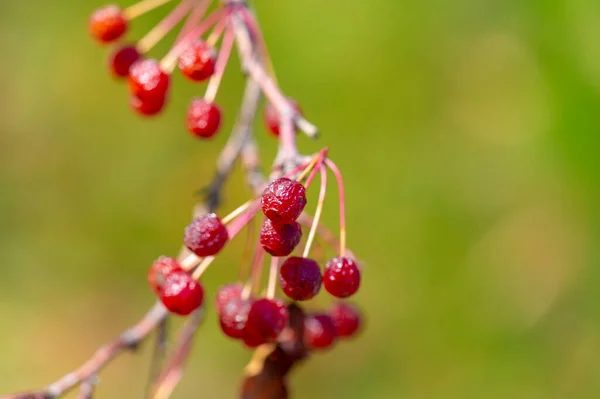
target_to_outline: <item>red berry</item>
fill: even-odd
[[[156,115],[161,112],[164,107],[166,101],[165,97],[153,98],[154,99],[142,100],[137,97],[132,95],[130,98],[130,104],[131,108],[141,115],[146,116],[152,116]]]
[[[219,320],[222,331],[228,336],[235,339],[242,339],[244,336],[244,332],[249,312],[253,303],[248,300],[244,300],[237,298],[228,302],[222,309],[219,315]]]
[[[300,301],[310,299],[316,295],[320,290],[322,282],[322,278],[320,268],[316,261],[307,258],[295,257],[289,257],[282,265],[280,271],[280,281],[283,292],[291,299]]]
[[[239,284],[228,284],[219,288],[216,297],[216,304],[217,312],[221,313],[223,309],[229,302],[233,300],[240,299],[242,293],[243,287]]]
[[[119,48],[114,51],[111,55],[109,59],[109,66],[112,72],[115,77],[126,77],[129,75],[129,71],[131,67],[141,56],[135,46],[128,45]]]
[[[214,73],[216,56],[215,50],[205,42],[201,40],[198,40],[186,49],[180,56],[178,64],[179,68],[183,75],[194,81],[202,81],[207,79]]]
[[[260,337],[255,336],[251,336],[247,335],[244,331],[243,343],[249,348],[255,348],[263,344],[267,343],[267,341],[266,341]]]
[[[288,311],[285,305],[281,300],[263,298],[255,301],[252,306],[249,312],[244,333],[245,341],[250,343],[265,342],[273,342],[288,323],[289,315]]]
[[[352,259],[345,257],[336,257],[327,263],[323,277],[323,283],[327,291],[334,296],[340,298],[348,297],[354,294],[359,288],[361,278],[359,269],[356,263]]]
[[[170,84],[170,76],[162,70],[158,61],[153,59],[140,59],[131,65],[129,72],[129,84],[130,92],[144,102],[161,98],[165,98]]]
[[[339,337],[351,337],[357,332],[361,324],[361,315],[357,308],[354,305],[340,302],[334,305],[329,314],[336,328],[336,332]]]
[[[263,224],[260,236],[260,242],[264,249],[270,254],[274,256],[289,256],[300,241],[302,236],[302,231],[300,226],[296,221],[289,224],[277,224],[268,219]]]
[[[324,349],[330,347],[335,342],[336,336],[336,328],[330,316],[322,314],[305,317],[304,325],[304,341],[306,346],[315,349]]]
[[[212,138],[217,132],[220,126],[221,120],[221,111],[215,104],[206,102],[204,99],[198,98],[194,98],[190,104],[187,111],[186,122],[188,131],[198,138]]]
[[[183,271],[176,271],[167,276],[160,294],[160,299],[164,306],[171,312],[180,315],[188,315],[202,304],[204,295],[203,287],[188,274]]]
[[[280,224],[291,223],[299,217],[303,210],[307,202],[306,197],[306,189],[300,182],[286,178],[280,178],[271,182],[266,188],[261,196],[262,210],[266,217],[275,222]]]
[[[161,291],[167,277],[172,273],[178,271],[182,271],[182,269],[178,262],[173,258],[165,256],[161,256],[156,260],[153,263],[148,273],[148,281],[155,292],[158,293]]]
[[[102,43],[107,43],[115,40],[121,37],[127,30],[127,21],[121,8],[116,5],[106,5],[94,11],[89,20],[89,29],[92,36]]]
[[[270,103],[266,103],[264,110],[264,117],[265,123],[267,127],[275,136],[279,136],[280,132],[280,117],[277,108]],[[298,104],[293,100],[289,98],[289,103],[296,112],[301,114],[302,112]]]
[[[212,213],[197,218],[186,227],[184,235],[184,242],[187,247],[199,257],[203,257],[216,255],[224,246],[227,242],[229,238],[228,231],[216,214]]]

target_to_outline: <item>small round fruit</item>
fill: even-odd
[[[196,137],[207,139],[214,137],[218,131],[221,123],[221,110],[213,103],[209,103],[200,97],[193,99],[188,108],[186,118],[186,123],[188,131]]]
[[[245,341],[252,343],[261,342],[273,342],[288,323],[289,315],[288,311],[284,303],[280,300],[274,299],[261,298],[254,302],[249,312],[244,332]]]
[[[335,326],[338,337],[347,338],[354,336],[360,328],[361,322],[361,315],[358,309],[354,305],[347,303],[340,302],[335,304],[329,312],[329,314],[332,319]]]
[[[215,67],[216,53],[214,49],[205,42],[201,40],[195,42],[184,51],[179,58],[178,66],[183,75],[193,81],[202,81],[207,79],[214,73]]]
[[[282,265],[280,269],[280,282],[283,292],[290,298],[294,300],[301,301],[310,299],[317,295],[320,290],[322,283],[322,278],[320,268],[316,261],[307,258],[297,257],[289,257]]]
[[[184,316],[189,314],[201,306],[204,296],[204,291],[202,286],[188,274],[182,271],[176,271],[168,275],[160,292],[160,299],[163,304],[170,312]]]
[[[158,99],[165,98],[170,85],[170,77],[161,67],[158,61],[154,59],[140,59],[130,66],[128,79],[129,87],[131,94],[137,97],[141,100],[145,102]]]
[[[306,195],[306,189],[300,182],[286,178],[280,178],[271,182],[264,191],[261,197],[262,210],[266,217],[275,222],[280,224],[291,223],[297,219],[304,209],[307,202]]]
[[[135,46],[130,45],[126,45],[119,48],[114,51],[111,55],[109,59],[109,68],[111,69],[113,76],[119,78],[123,78],[129,76],[129,71],[132,65],[141,58],[141,54],[138,51]]]
[[[302,236],[302,231],[300,225],[296,222],[280,225],[272,222],[271,220],[267,219],[263,224],[260,235],[260,242],[264,249],[270,254],[274,256],[288,256],[293,251],[300,241]]]
[[[271,133],[275,136],[280,136],[280,116],[278,111],[276,107],[270,103],[266,103],[264,110],[264,118],[266,126]],[[298,104],[293,99],[288,99],[291,106],[297,113],[301,114],[302,112]]]
[[[121,8],[116,5],[107,5],[95,10],[90,17],[89,22],[89,29],[92,36],[101,43],[108,43],[119,39],[127,30],[127,21]]]
[[[336,328],[330,316],[322,314],[307,316],[304,322],[304,342],[307,347],[314,349],[325,349],[331,346],[335,342],[336,336]]]
[[[334,296],[340,298],[345,298],[354,294],[359,289],[361,278],[360,271],[356,263],[351,258],[345,257],[336,257],[327,263],[323,276],[323,283],[327,291]]]
[[[153,262],[148,274],[147,278],[149,283],[153,289],[157,294],[161,291],[163,287],[167,277],[174,272],[183,271],[180,265],[173,257],[162,256]]]
[[[130,104],[131,108],[139,114],[143,116],[154,116],[160,113],[163,109],[165,105],[166,101],[165,97],[154,98],[146,100],[142,100],[136,96],[131,95],[130,98]]]
[[[205,215],[201,216],[192,221],[186,228],[184,234],[184,242],[187,248],[200,257],[204,257],[216,255],[224,246],[227,242],[229,238],[227,229],[215,213]]]
[[[221,313],[223,309],[229,302],[233,300],[240,299],[242,294],[243,288],[240,284],[235,283],[229,284],[220,287],[217,293],[215,302],[218,313]]]
[[[219,314],[219,320],[222,331],[228,336],[235,339],[242,339],[244,336],[244,332],[249,312],[253,303],[248,300],[242,300],[241,297],[230,301],[223,307]]]

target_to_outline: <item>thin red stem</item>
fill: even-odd
[[[227,28],[225,32],[222,44],[215,65],[215,71],[209,82],[204,98],[209,103],[213,102],[216,96],[227,64],[232,51],[235,38],[235,33],[232,28]]]
[[[337,180],[338,188],[339,201],[340,219],[340,256],[345,256],[346,252],[346,234],[345,211],[345,193],[343,180],[342,175],[338,167],[334,162],[327,158],[325,159],[325,163],[332,172]]]
[[[193,9],[193,3],[189,0],[185,0],[179,4],[163,19],[149,32],[141,39],[138,42],[136,47],[140,53],[145,53],[149,51],[169,32]]]
[[[271,260],[269,276],[267,292],[267,298],[271,299],[275,297],[276,288],[277,284],[277,278],[279,270],[280,258],[273,256]]]
[[[206,13],[210,5],[210,0],[202,0],[200,3],[195,5],[194,8],[186,20],[175,41],[177,43],[198,24]]]
[[[319,196],[314,218],[307,240],[306,245],[303,252],[303,257],[308,257],[312,244],[314,240],[319,222],[321,216],[325,198],[326,197],[327,179],[327,171],[324,165],[321,163],[319,166],[321,181]]]

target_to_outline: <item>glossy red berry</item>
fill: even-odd
[[[240,299],[242,292],[243,288],[240,284],[234,283],[236,284],[228,284],[220,287],[217,293],[215,302],[217,311],[218,313],[222,312],[223,308],[232,300]]]
[[[116,5],[106,5],[94,11],[89,20],[89,29],[92,36],[102,43],[108,43],[118,39],[127,31],[127,21],[121,8]]]
[[[306,195],[306,189],[300,182],[286,178],[280,178],[271,182],[264,191],[261,197],[262,210],[266,217],[275,222],[280,224],[291,223],[297,219],[304,209],[307,202]]]
[[[213,103],[209,103],[200,98],[194,98],[187,109],[186,123],[188,131],[197,137],[206,139],[214,137],[219,129],[221,121],[221,110]]]
[[[297,257],[289,257],[282,265],[280,269],[280,282],[283,292],[290,298],[298,301],[307,300],[313,298],[320,290],[322,282],[322,278],[320,268],[316,261],[307,258]]]
[[[180,315],[188,315],[202,304],[204,296],[204,291],[202,286],[188,274],[183,271],[175,271],[167,276],[159,295],[162,303],[170,312]]]
[[[356,263],[352,259],[345,257],[336,257],[327,263],[323,276],[323,283],[327,291],[334,296],[340,298],[345,298],[354,294],[359,289],[361,277],[360,271]]]
[[[243,341],[246,347],[251,348],[255,348],[266,343],[267,343],[267,341],[257,336],[253,336],[249,335],[244,332]]]
[[[361,315],[358,309],[352,304],[340,302],[334,305],[332,309],[328,312],[336,328],[336,332],[339,337],[345,338],[352,337],[359,330],[361,323]]]
[[[216,255],[224,246],[227,242],[229,238],[227,229],[216,214],[212,213],[198,217],[194,220],[186,227],[184,235],[184,242],[187,247],[199,257],[203,257]]]
[[[300,241],[302,236],[302,231],[300,226],[296,221],[289,224],[277,224],[268,219],[263,224],[260,236],[260,242],[264,249],[270,254],[274,256],[288,256],[293,251]]]
[[[277,108],[270,103],[266,103],[264,110],[264,118],[266,126],[270,132],[276,136],[279,136],[280,132],[280,116]],[[298,104],[293,99],[289,99],[290,104],[295,111],[301,114],[302,112]]]
[[[148,273],[148,281],[151,286],[156,293],[159,293],[164,285],[167,277],[174,272],[183,271],[181,267],[177,261],[173,258],[165,256],[161,256],[155,261],[153,263]]]
[[[230,301],[224,306],[219,314],[219,320],[222,331],[228,336],[235,339],[242,339],[244,336],[244,332],[249,312],[253,303],[248,300],[242,300],[241,298],[237,298]]]
[[[307,347],[314,349],[325,349],[331,346],[335,341],[337,335],[335,326],[330,316],[322,314],[317,315],[313,315],[305,317],[304,326],[304,342]]]
[[[255,301],[252,306],[249,312],[244,332],[245,341],[251,343],[262,342],[273,342],[288,323],[289,315],[287,308],[281,300],[263,298]]]
[[[193,81],[202,81],[208,79],[213,74],[215,69],[216,51],[204,41],[198,40],[186,49],[181,55],[178,62],[178,66],[182,74]]]
[[[165,105],[166,100],[164,97],[154,98],[146,100],[142,100],[137,97],[132,95],[130,98],[130,107],[139,114],[145,116],[153,116],[159,114],[163,109]]]
[[[120,78],[126,77],[129,75],[129,71],[132,65],[141,58],[141,54],[138,51],[135,46],[127,45],[116,49],[111,55],[109,59],[109,66],[112,72],[113,76]]]
[[[167,98],[166,97],[170,84],[170,78],[168,74],[163,71],[158,61],[153,59],[140,59],[134,63],[130,68],[128,81],[131,94],[137,97],[144,102],[154,100]]]

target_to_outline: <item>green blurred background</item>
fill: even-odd
[[[597,0],[458,1],[337,0],[257,1],[256,5],[283,89],[299,101],[308,117],[324,132],[318,144],[300,137],[300,147],[307,152],[328,145],[347,180],[349,244],[365,263],[362,289],[355,299],[368,316],[368,326],[361,338],[314,357],[295,371],[291,384],[296,398],[460,399],[467,398],[596,398],[600,396],[600,251],[600,46],[600,4]],[[91,41],[86,32],[87,15],[102,2],[66,0],[57,2],[2,2],[0,8],[0,252],[2,259],[0,286],[0,393],[43,386],[79,364],[100,345],[137,320],[153,299],[144,279],[147,267],[159,254],[176,254],[197,190],[211,178],[215,158],[235,117],[243,81],[236,64],[230,64],[218,100],[227,115],[223,133],[213,142],[194,141],[181,125],[188,100],[204,90],[177,77],[169,110],[158,120],[142,120],[129,111],[124,88],[105,73],[106,52]],[[175,397],[233,398],[241,370],[250,353],[220,335],[211,309],[198,337],[188,372]],[[148,344],[135,356],[125,355],[103,373],[98,398],[140,398],[148,372]],[[211,296],[219,285],[236,277],[244,240],[238,240],[208,272],[204,282]],[[227,187],[224,212],[249,198],[238,170]],[[164,15],[164,8],[135,22],[132,37],[138,37]],[[257,123],[264,163],[271,163],[276,144]],[[324,216],[330,227],[337,224],[334,189]],[[322,294],[317,306],[327,306],[330,300]],[[155,55],[167,50],[168,39]]]

